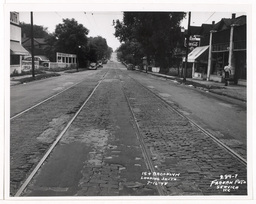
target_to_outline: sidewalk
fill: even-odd
[[[231,98],[232,98],[246,102],[247,101],[247,97],[246,95],[247,91],[247,87],[246,86],[238,85],[233,85],[225,86],[225,84],[223,83],[211,81],[208,81],[196,79],[187,78],[185,84],[192,87],[192,86],[199,89],[209,92],[215,93],[221,95],[227,96]],[[148,74],[176,81],[179,83],[184,83],[182,78],[174,76],[171,76],[163,74],[151,72],[148,72]],[[143,71],[144,73],[146,72],[144,71]]]
[[[22,76],[15,76],[11,77],[10,75],[10,85],[13,86],[19,84],[20,84],[22,83],[18,80],[25,78],[30,77],[30,75],[24,75]]]
[[[29,75],[15,76],[10,76],[10,85],[12,86],[17,85],[22,83],[18,80],[25,78],[31,77],[31,74],[27,74]],[[57,73],[61,75],[66,74],[68,74],[64,72],[68,71],[67,69],[66,71],[54,72],[45,71],[45,73]],[[37,76],[41,74],[39,74],[34,75]],[[25,82],[24,84],[26,84]]]

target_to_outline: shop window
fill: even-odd
[[[10,65],[20,65],[20,56],[18,55],[11,55],[10,60]]]

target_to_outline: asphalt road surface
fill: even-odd
[[[61,138],[19,196],[109,196],[180,195],[247,195],[247,177],[246,166],[192,124],[186,117],[194,121],[210,132],[219,140],[246,159],[246,108],[233,101],[218,97],[172,82],[149,76],[144,73],[129,71],[114,57],[101,69],[66,75],[38,82],[34,82],[24,85],[19,85],[11,87],[11,116],[12,116],[61,91],[68,87],[71,88],[46,102],[30,110],[11,121],[10,156],[10,195],[14,196],[56,139],[80,108],[80,112],[63,134]],[[179,115],[176,110],[186,116]]]

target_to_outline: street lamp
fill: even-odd
[[[79,63],[78,57],[80,52],[81,46],[81,45],[78,46],[77,59],[77,71],[78,73]]]

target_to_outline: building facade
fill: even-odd
[[[17,12],[10,12],[10,74],[14,72],[16,72],[21,73],[22,65],[22,57],[30,54],[21,44],[21,28],[19,25],[19,13]]]
[[[246,23],[246,16],[235,17],[235,14],[232,14],[232,18],[228,19],[223,19],[217,23],[207,24],[203,24],[199,32],[201,40],[200,41],[200,47],[195,48],[189,55],[188,60],[192,69],[192,78],[198,78],[215,81],[222,82],[224,81],[224,67],[227,66],[230,68],[230,80],[234,81],[235,84],[241,83],[242,84],[246,84],[246,66],[246,42],[247,44],[246,35],[247,37],[246,30],[247,30]]]
[[[234,81],[235,84],[238,84],[238,82],[246,82],[246,50],[247,52],[246,45],[246,16],[241,16],[235,19],[235,14],[233,14],[231,19],[223,19],[214,26],[211,33],[212,37],[209,41],[209,45],[212,45],[212,49],[208,51],[213,56],[209,60],[207,74],[208,72],[208,80],[218,81],[222,82],[224,78],[224,67],[228,66],[230,70],[230,80]]]
[[[37,55],[46,55],[46,53],[45,48],[49,46],[48,45],[45,39],[43,38],[34,38],[34,54]],[[25,37],[23,37],[22,40],[22,45],[26,50],[31,51],[31,38]]]

